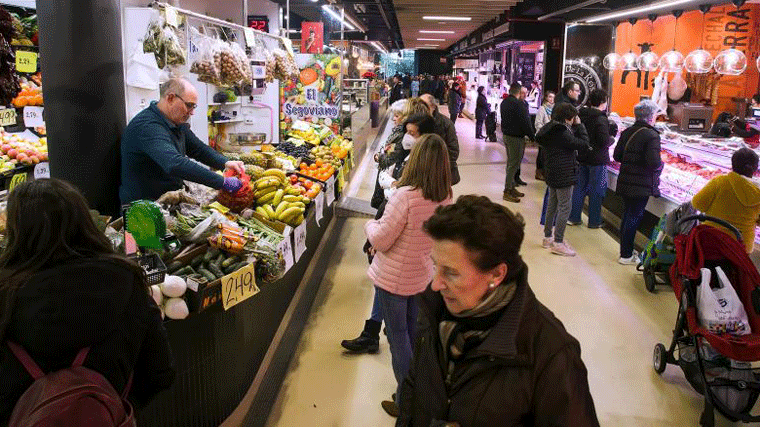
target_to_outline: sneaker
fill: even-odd
[[[515,189],[510,190],[510,191],[513,196],[520,197],[524,197],[525,195],[525,193],[523,193]]]
[[[638,265],[639,261],[639,254],[635,251],[633,251],[633,253],[631,257],[627,258],[619,258],[618,263],[622,265]]]
[[[575,222],[567,220],[567,225],[572,226],[577,226],[582,224],[582,221]]]
[[[551,248],[551,252],[554,254],[571,257],[576,255],[576,253],[570,245],[565,242],[554,242]]]
[[[597,225],[588,225],[587,228],[590,229],[599,229],[603,227],[604,223],[601,223]]]
[[[510,192],[504,192],[503,195],[503,200],[510,202],[517,203],[521,202],[520,201],[520,198],[514,195]]]
[[[543,248],[547,249],[551,248],[554,240],[553,237],[545,237],[544,239],[543,237],[542,246]]]

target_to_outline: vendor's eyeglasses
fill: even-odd
[[[191,103],[184,100],[180,95],[177,94],[173,94],[182,101],[185,105],[188,110],[194,110],[197,106],[197,104],[195,103]]]

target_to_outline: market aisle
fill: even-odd
[[[527,194],[521,203],[507,205],[523,215],[527,224],[522,254],[530,269],[530,283],[537,296],[581,343],[583,359],[589,371],[589,380],[601,425],[626,427],[698,425],[703,400],[689,386],[678,368],[670,366],[661,378],[651,368],[652,349],[657,342],[668,343],[678,306],[671,290],[665,287],[657,294],[649,294],[644,288],[641,276],[633,267],[617,265],[618,243],[603,230],[590,230],[584,227],[568,227],[566,238],[579,251],[576,258],[558,257],[541,248],[542,229],[538,222],[545,186],[533,180],[536,149],[527,149],[529,161],[523,163],[522,178],[530,184],[521,190]],[[380,354],[352,356],[343,353],[340,340],[357,336],[370,310],[373,295],[372,284],[366,276],[367,258],[360,250],[364,242],[363,219],[347,219],[299,346],[268,422],[269,426],[392,426],[394,421],[380,408],[380,401],[388,398],[395,388],[387,341],[382,338]],[[455,187],[455,195],[477,193],[500,202],[503,188],[505,150],[501,144],[474,140],[474,122],[459,118],[457,125],[461,149],[459,164],[462,182]],[[374,168],[368,167],[358,197],[374,182]],[[731,424],[719,418],[717,425],[727,426]]]

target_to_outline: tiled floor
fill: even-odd
[[[527,194],[521,203],[507,205],[523,215],[527,223],[522,254],[530,269],[530,283],[538,298],[550,308],[580,342],[601,426],[629,427],[698,426],[703,399],[692,390],[677,367],[669,366],[661,378],[652,370],[652,348],[659,342],[668,344],[678,308],[671,289],[663,288],[655,295],[646,291],[640,274],[633,267],[617,265],[618,243],[603,230],[589,230],[583,226],[568,227],[566,238],[577,250],[578,256],[570,259],[553,255],[540,247],[542,230],[538,222],[545,186],[533,179],[536,149],[528,149],[521,177],[530,184],[521,190]],[[369,314],[373,293],[372,284],[366,276],[367,260],[361,249],[365,239],[363,229],[364,219],[348,219],[343,230],[301,341],[268,422],[269,426],[392,426],[394,422],[380,407],[380,401],[389,398],[395,387],[387,341],[382,339],[379,355],[346,355],[339,344],[341,340],[357,336]],[[474,122],[460,118],[457,122],[461,153],[458,161],[462,180],[454,189],[456,195],[478,193],[501,203],[505,169],[505,150],[501,144],[474,140]],[[357,175],[352,191],[355,196],[368,198],[371,193],[375,172],[372,163],[367,165],[364,180]],[[720,418],[717,426],[734,425]]]

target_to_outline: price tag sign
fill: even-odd
[[[325,189],[326,203],[329,207],[335,200],[335,183],[336,179],[335,176],[332,176],[327,180]]]
[[[294,236],[295,263],[297,263],[306,250],[306,221],[305,221],[295,229]]]
[[[318,226],[324,215],[324,209],[325,197],[324,192],[320,192],[314,201],[315,205],[315,209],[316,219]]]
[[[345,185],[344,169],[340,167],[338,174],[337,185],[338,183],[338,192],[342,193]]]
[[[34,178],[35,180],[39,179],[50,178],[50,171],[48,162],[42,162],[35,165],[34,170]]]
[[[32,106],[30,107],[26,107],[23,109],[24,121],[25,127],[29,128],[44,127],[45,123],[43,119],[43,113],[44,107]]]
[[[176,9],[172,6],[167,6],[165,11],[166,19],[167,24],[168,24],[175,27],[179,27],[180,23],[180,21],[178,13]]]
[[[256,284],[255,275],[255,268],[253,263],[248,265],[231,274],[225,276],[221,278],[223,307],[226,310],[255,295],[260,292]]]
[[[17,122],[17,116],[15,108],[8,108],[0,110],[0,126],[14,126]]]
[[[254,65],[250,68],[252,68],[253,79],[264,79],[266,76],[266,67],[264,66],[258,65]]]
[[[252,28],[250,28],[246,27],[245,29],[244,27],[244,34],[246,42],[247,47],[253,47],[255,44],[255,34]],[[254,78],[258,78],[259,77],[255,77],[255,72],[254,74]]]
[[[37,68],[38,55],[36,52],[24,51],[20,50],[16,52],[16,68],[18,72],[23,73],[37,73]]]
[[[27,173],[23,172],[24,173],[18,173],[13,176],[9,185],[9,191],[11,191],[17,186],[27,181]]]
[[[281,242],[278,249],[282,254],[285,261],[285,272],[289,271],[294,264],[294,257],[292,245],[292,238],[288,234]]]

